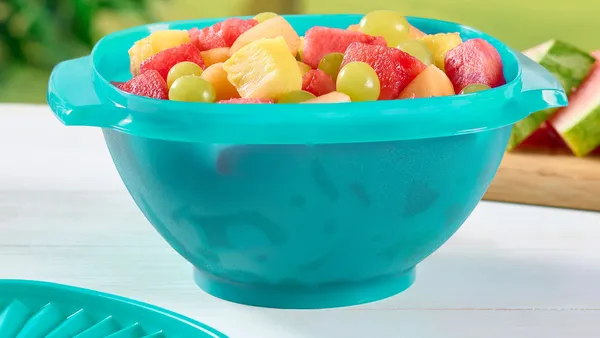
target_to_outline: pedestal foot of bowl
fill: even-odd
[[[402,273],[366,281],[346,284],[333,284],[313,286],[293,285],[268,285],[244,284],[228,281],[194,268],[194,276],[196,284],[204,291],[218,298],[233,302],[247,305],[271,308],[292,309],[322,309],[357,305],[381,300],[396,295],[409,288],[415,280],[415,269],[412,268]]]

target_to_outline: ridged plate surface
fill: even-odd
[[[0,338],[226,338],[227,336],[205,325],[175,313],[150,305],[124,298],[95,291],[51,283],[19,280],[0,280]]]

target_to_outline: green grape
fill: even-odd
[[[271,12],[265,12],[258,14],[253,18],[256,20],[260,23],[261,23],[270,19],[278,16],[278,14]]]
[[[409,23],[403,15],[395,11],[385,10],[377,10],[366,14],[361,20],[359,24],[359,30],[364,33],[374,36],[383,36],[390,47],[394,47],[405,40],[409,39]]]
[[[175,81],[179,78],[183,76],[190,75],[200,76],[203,71],[201,67],[196,64],[192,62],[185,62],[181,62],[173,66],[169,71],[167,77],[167,82],[169,89]]]
[[[323,71],[327,74],[331,76],[334,81],[336,81],[340,68],[342,62],[345,54],[339,53],[329,53],[322,58],[318,66],[319,69]]]
[[[375,71],[368,64],[361,62],[351,62],[344,66],[340,71],[337,78],[336,85],[337,91],[341,92],[349,96],[352,102],[367,101],[377,100],[380,94],[380,81]]]
[[[216,94],[214,87],[208,82],[200,77],[193,75],[185,75],[175,80],[169,91],[169,99],[174,101],[197,102],[215,102]]]
[[[459,93],[462,94],[469,94],[487,90],[491,89],[490,87],[484,84],[471,84],[467,86]]]
[[[433,58],[432,54],[429,49],[422,41],[416,40],[408,40],[399,44],[397,48],[409,54],[418,59],[426,65],[428,66],[433,63]]]
[[[298,103],[306,101],[312,99],[316,97],[315,95],[309,92],[302,90],[295,90],[297,91],[292,91],[285,94],[279,99],[278,103]]]

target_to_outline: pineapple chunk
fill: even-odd
[[[130,67],[131,73],[135,76],[139,75],[140,64],[145,60],[155,54],[164,50],[189,42],[189,36],[187,31],[183,30],[163,30],[161,31],[155,31],[149,36],[134,43],[134,45],[129,49],[130,63]]]
[[[299,37],[300,40],[298,50],[296,55],[296,59],[299,61],[303,61],[303,52],[304,48],[305,40],[304,36]]]
[[[281,96],[289,92],[302,89],[302,76],[296,60],[289,50],[286,41],[283,37],[261,39],[244,46],[235,53],[223,64],[223,68],[227,73],[229,82],[235,86],[242,98],[268,98],[278,101]],[[264,21],[269,22],[277,18]]]
[[[153,32],[149,37],[153,52],[155,54],[167,49],[175,47],[185,43],[188,43],[190,40],[187,30],[162,30]]]
[[[135,42],[128,52],[130,57],[130,71],[134,77],[139,75],[140,68],[140,64],[146,59],[153,55],[151,46],[148,37]]]
[[[440,70],[444,71],[444,63],[445,57],[447,52],[462,43],[462,40],[459,33],[438,33],[440,34],[429,35],[425,35],[416,39],[423,41],[430,51],[434,59],[434,63]]]
[[[249,29],[238,37],[231,47],[229,52],[231,56],[241,48],[253,42],[264,38],[268,39],[271,38],[275,38],[280,36],[284,38],[291,53],[295,57],[300,46],[300,38],[292,26],[281,16],[278,16],[265,21]]]
[[[309,72],[312,68],[308,65],[302,62],[298,61],[297,62],[297,63],[302,75],[304,75]]]

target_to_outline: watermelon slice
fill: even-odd
[[[270,99],[260,98],[231,98],[233,99],[217,101],[219,102],[216,103],[225,104],[273,104],[274,100]]]
[[[391,100],[398,99],[400,92],[418,75],[427,68],[420,60],[398,49],[380,45],[372,45],[356,42],[349,45],[345,53],[341,67],[344,67],[348,63],[357,61],[369,64],[375,71],[379,77],[381,88],[379,100]]]
[[[356,42],[367,44],[386,46],[387,44],[384,38],[380,37],[375,37],[356,31],[316,26],[307,31],[305,35],[303,52],[302,57],[302,61],[313,68],[317,68],[322,58],[327,54],[335,52],[344,53],[350,44]]]
[[[516,148],[521,149],[539,149],[550,150],[563,149],[568,150],[567,146],[558,133],[549,123],[545,122]]]
[[[204,69],[205,65],[200,53],[200,50],[193,45],[188,43],[162,51],[143,61],[140,66],[140,72],[143,73],[149,70],[156,70],[166,80],[169,70],[178,63],[186,61],[195,63]]]
[[[572,93],[573,89],[578,87],[586,76],[590,71],[595,61],[595,59],[586,52],[579,49],[569,44],[555,40],[551,40],[522,52],[527,56],[541,65],[551,72],[560,82],[568,96]],[[508,150],[514,149],[555,113],[558,109],[552,108],[533,113],[514,125],[508,145]]]
[[[129,93],[141,96],[165,100],[168,99],[168,87],[166,82],[159,72],[155,70],[149,70],[124,83],[117,83],[117,87],[122,90]]]
[[[480,38],[476,38],[464,42],[460,44],[446,53],[444,64],[444,68],[446,73],[453,84],[455,92],[459,93],[467,86],[471,84],[485,84],[492,88],[500,86],[506,83],[503,73],[503,67],[501,58],[499,53],[490,43],[485,40]]]
[[[593,151],[596,147],[600,146],[600,51],[593,53],[597,60],[591,71],[582,83],[573,93],[569,98],[569,102],[568,106],[560,109],[550,118],[549,122],[559,134],[576,156],[584,156]]]
[[[230,18],[203,29],[193,28],[189,30],[190,42],[196,46],[201,51],[205,51],[216,48],[231,47],[237,38],[243,33],[249,29],[257,25],[258,21],[251,19],[245,20],[237,18]]]
[[[329,93],[335,91],[336,86],[333,80],[330,76],[320,69],[311,70],[304,75],[303,78],[302,90],[304,90],[313,94],[318,97]]]

